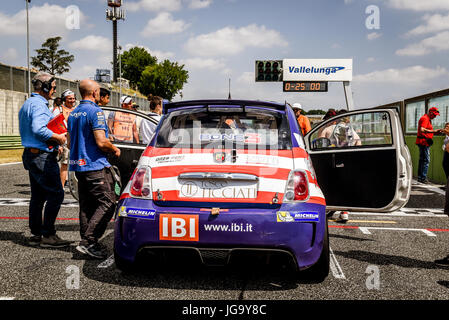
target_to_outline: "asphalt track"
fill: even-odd
[[[103,261],[86,259],[74,250],[79,238],[77,205],[68,192],[57,222],[57,232],[63,238],[73,241],[72,247],[61,249],[48,249],[28,247],[24,238],[29,236],[27,214],[27,200],[30,196],[28,176],[21,164],[0,165],[0,271],[0,299],[31,300],[254,300],[427,300],[449,300],[449,268],[435,266],[433,260],[449,255],[449,218],[441,213],[444,202],[443,186],[414,184],[410,201],[401,211],[390,214],[351,213],[349,222],[345,225],[330,220],[331,271],[327,279],[320,283],[301,278],[292,277],[290,268],[282,265],[254,266],[248,268],[196,267],[186,267],[183,260],[171,266],[145,269],[133,274],[123,273],[116,269],[112,256]],[[112,255],[113,226],[111,222],[101,242],[107,246]]]

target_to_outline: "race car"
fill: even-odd
[[[174,102],[164,105],[163,116],[150,143],[146,146],[118,202],[114,230],[114,257],[116,266],[123,270],[131,269],[141,254],[160,256],[184,253],[192,254],[205,264],[227,264],[240,255],[280,255],[290,259],[298,272],[307,269],[315,278],[322,280],[328,276],[330,251],[326,210],[389,212],[399,209],[407,203],[410,193],[412,171],[409,151],[404,140],[397,111],[393,109],[357,110],[325,121],[303,137],[290,105],[271,102],[227,99]],[[332,129],[340,121],[345,122],[360,141],[338,145],[332,142]]]

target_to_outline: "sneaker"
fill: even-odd
[[[65,247],[69,245],[70,245],[71,242],[60,238],[56,234],[46,237],[42,237],[40,244],[41,247],[48,248],[56,248]]]
[[[98,243],[95,243],[90,245],[86,248],[87,250],[86,254],[87,253],[90,256],[97,259],[105,259],[107,256],[103,249]]]
[[[88,254],[87,246],[81,244],[77,246],[76,249],[78,251],[83,254]]]
[[[448,267],[449,265],[449,254],[448,256],[442,259],[435,260],[434,263],[440,266],[443,266]]]
[[[39,246],[41,242],[41,237],[39,234],[38,236],[34,235],[34,236],[29,237],[27,240],[28,245],[33,246]]]
[[[344,211],[343,210],[340,214],[340,215],[337,221],[338,222],[346,223],[349,219],[349,215],[348,212]]]

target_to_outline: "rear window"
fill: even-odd
[[[258,107],[247,107],[238,111],[234,108],[214,110],[206,107],[199,107],[173,111],[166,116],[163,122],[156,141],[156,147],[167,148],[186,148],[205,149],[214,148],[237,149],[268,149],[285,150],[291,148],[291,134],[285,113]]]

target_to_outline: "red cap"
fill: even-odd
[[[432,107],[429,109],[429,113],[433,113],[437,115],[441,115],[440,114],[437,108],[436,107]]]

